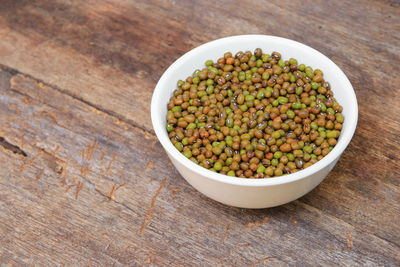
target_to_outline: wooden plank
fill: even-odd
[[[399,82],[398,65],[386,64],[389,60],[399,61],[399,24],[396,18],[400,9],[397,3],[369,1],[319,1],[308,4],[303,1],[271,2],[264,4],[255,0],[248,4],[232,5],[228,0],[217,5],[211,2],[177,3],[163,0],[153,1],[69,1],[10,1],[4,1],[0,10],[0,63],[4,64],[56,86],[68,93],[84,100],[127,121],[150,130],[149,104],[152,90],[163,71],[184,52],[204,42],[229,35],[251,33],[270,34],[291,38],[312,46],[326,54],[344,69],[355,86],[360,101],[368,101],[370,107],[398,97],[398,90],[389,90]],[[381,96],[385,95],[387,99],[369,97],[372,92]],[[382,80],[390,72],[394,78]],[[361,8],[364,15],[358,16]]]
[[[398,241],[395,234],[399,232],[399,227],[393,224],[383,225],[383,231],[392,232],[393,236],[388,238],[379,237],[379,231],[368,226],[360,226],[361,222],[349,223],[300,201],[295,202],[276,208],[264,210],[245,210],[225,206],[206,198],[186,184],[173,168],[153,135],[83,103],[29,77],[9,72],[0,76],[9,78],[1,83],[9,85],[0,89],[1,112],[0,123],[0,135],[9,143],[21,149],[27,156],[3,148],[0,154],[1,171],[0,176],[1,219],[3,223],[1,230],[3,247],[0,262],[11,263],[108,265],[112,264],[143,265],[232,265],[316,265],[321,264],[366,265],[392,265],[400,260]],[[376,199],[376,204],[382,206],[381,221],[388,222],[393,219],[391,206],[397,204],[387,199]],[[398,194],[397,186],[383,186],[374,187],[378,195],[389,197]],[[358,176],[334,171],[330,177],[356,181]],[[339,193],[350,199],[361,199],[360,192],[344,189]],[[321,199],[318,191],[307,195],[307,201],[314,205]],[[330,205],[337,206],[342,201],[328,192],[325,197],[329,198]],[[364,212],[359,210],[354,211],[352,206],[345,207],[352,212]]]

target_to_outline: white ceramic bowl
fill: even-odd
[[[283,38],[263,35],[240,35],[219,39],[196,47],[175,61],[164,73],[157,84],[153,94],[151,105],[151,115],[153,127],[158,138],[172,162],[181,174],[192,186],[205,195],[215,200],[228,205],[245,208],[263,208],[281,205],[297,199],[312,190],[324,179],[334,166],[349,143],[355,131],[358,117],[358,107],[355,93],[351,84],[346,76],[338,66],[328,58],[314,49],[298,42]],[[332,151],[317,163],[299,172],[281,177],[260,179],[248,179],[231,177],[210,171],[194,163],[181,154],[170,141],[166,129],[167,104],[179,79],[184,79],[192,74],[194,70],[202,68],[207,59],[216,60],[229,50],[234,54],[238,51],[254,50],[257,46],[267,53],[277,51],[281,53],[284,59],[295,58],[301,63],[320,69],[324,72],[324,77],[330,84],[336,98],[343,107],[343,112],[345,120],[339,141]]]

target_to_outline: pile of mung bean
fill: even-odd
[[[280,53],[274,52],[267,54],[258,48],[252,53],[248,51],[234,54],[227,52],[215,62],[207,60],[203,69],[194,71],[193,75],[178,81],[177,88],[168,102],[167,127],[169,138],[178,151],[194,162],[207,169],[226,175],[247,178],[266,178],[293,173],[310,166],[320,160],[330,152],[336,144],[341,132],[343,122],[342,107],[335,99],[329,83],[324,80],[322,71],[298,63],[296,59],[283,60]]]

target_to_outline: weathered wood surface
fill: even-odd
[[[157,1],[16,1],[0,1],[0,265],[87,265],[186,266],[190,265],[221,266],[298,266],[332,265],[353,266],[398,266],[400,262],[400,107],[398,100],[400,96],[400,5],[394,1],[295,1],[253,2]],[[360,119],[355,137],[334,170],[320,186],[301,199],[280,207],[262,210],[245,210],[224,206],[203,196],[188,185],[172,166],[152,132],[149,114],[149,103],[154,85],[164,69],[183,53],[204,42],[220,37],[246,33],[270,34],[291,38],[312,46],[329,56],[346,72],[356,91],[360,107]]]

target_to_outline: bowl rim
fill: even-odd
[[[167,153],[171,157],[199,175],[209,179],[228,184],[252,187],[281,185],[303,179],[318,172],[333,162],[341,155],[348,145],[354,134],[358,119],[358,106],[355,91],[345,73],[330,59],[322,53],[311,47],[296,41],[290,39],[268,35],[249,34],[247,35],[238,35],[221,38],[200,45],[192,49],[173,62],[162,75],[157,84],[154,90],[151,102],[151,117],[153,128],[158,139]],[[167,77],[177,69],[181,64],[194,55],[200,52],[211,48],[215,45],[228,41],[232,41],[243,40],[244,38],[256,40],[261,38],[273,41],[285,42],[288,45],[297,47],[308,50],[317,56],[326,59],[332,66],[332,71],[338,73],[341,77],[347,88],[352,90],[347,90],[348,96],[350,100],[352,108],[349,112],[354,113],[354,119],[347,122],[346,126],[348,129],[347,134],[341,134],[340,139],[333,149],[325,157],[314,164],[298,172],[277,177],[254,179],[233,177],[211,171],[198,165],[187,158],[174,147],[168,137],[168,135],[157,115],[158,111],[166,105],[160,105],[160,95]]]

